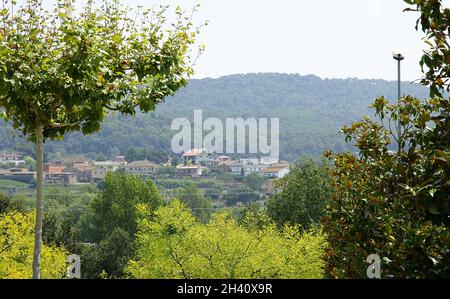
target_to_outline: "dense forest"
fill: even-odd
[[[158,105],[156,111],[148,114],[138,113],[135,118],[111,113],[102,126],[102,131],[85,137],[80,133],[67,134],[64,141],[53,141],[46,144],[46,152],[72,154],[89,154],[93,157],[100,155],[113,156],[121,153],[125,155],[130,147],[136,147],[166,151],[169,155],[171,138],[177,132],[169,130],[172,120],[179,117],[193,119],[194,109],[202,109],[204,118],[217,117],[223,120],[228,117],[257,118],[263,117],[280,118],[280,151],[282,159],[292,161],[303,155],[320,156],[327,148],[339,152],[353,150],[351,144],[346,144],[339,132],[342,125],[351,123],[360,119],[362,115],[374,115],[368,108],[373,99],[382,95],[394,101],[397,90],[396,82],[379,80],[337,79],[324,79],[311,75],[306,76],[283,74],[265,73],[261,74],[233,75],[215,79],[193,80],[174,97],[166,99],[165,103]],[[26,143],[16,134],[12,134],[12,128],[1,121],[0,126],[0,150],[13,149],[24,151],[32,151],[32,145]],[[422,99],[428,97],[428,90],[422,86],[405,82],[403,86],[403,93],[412,95]]]

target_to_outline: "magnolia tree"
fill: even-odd
[[[327,236],[328,247],[325,257],[327,264],[326,269],[329,276],[340,278],[367,278],[367,268],[371,262],[370,255],[377,254],[382,260],[380,276],[386,278],[450,278],[450,101],[448,95],[450,88],[450,9],[444,6],[441,0],[405,0],[409,5],[405,10],[419,13],[416,29],[421,29],[425,36],[424,40],[427,46],[419,63],[424,73],[421,83],[430,88],[430,99],[420,100],[410,96],[401,97],[399,104],[391,104],[382,96],[372,104],[379,122],[367,118],[342,129],[347,141],[353,140],[358,149],[358,158],[352,153],[336,154],[327,153],[336,166],[332,170],[334,192],[322,223]],[[390,145],[395,134],[392,129],[397,121],[403,126],[399,152],[390,152]]]
[[[62,139],[66,132],[81,131],[86,134],[98,131],[109,110],[133,116],[137,110],[148,112],[154,110],[157,104],[187,84],[195,59],[203,48],[195,49],[195,40],[201,26],[193,26],[192,16],[177,8],[171,21],[167,15],[168,6],[145,10],[140,7],[134,10],[119,4],[119,0],[85,1],[81,10],[74,0],[57,0],[52,8],[46,8],[40,0],[4,1],[0,16],[0,106],[2,117],[36,145],[37,192],[34,254],[33,259],[33,278],[40,278],[40,259],[42,243],[43,190],[43,144],[48,139]]]

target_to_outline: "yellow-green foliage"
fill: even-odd
[[[186,207],[176,200],[166,207],[162,207],[151,217],[145,217],[140,221],[137,236],[138,248],[136,259],[130,262],[126,271],[135,278],[287,278],[323,278],[323,263],[321,259],[326,245],[322,233],[300,233],[298,227],[286,227],[282,232],[274,225],[269,225],[262,229],[250,229],[240,226],[226,214],[217,214],[209,224],[200,224]],[[148,215],[146,207],[140,207],[142,213]]]
[[[32,275],[33,245],[34,243],[34,213],[25,214],[13,212],[8,214],[0,214],[0,279],[30,279]],[[41,277],[49,279],[54,278],[63,278],[66,272],[67,267],[66,262],[67,253],[65,249],[54,246],[43,245],[42,249],[41,264]]]

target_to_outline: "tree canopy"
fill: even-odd
[[[199,29],[192,24],[192,16],[188,16],[178,7],[175,12],[176,21],[167,26],[166,12],[168,6],[161,6],[159,10],[123,7],[119,0],[87,1],[81,11],[76,11],[75,0],[57,0],[49,12],[40,0],[28,0],[24,1],[4,0],[0,16],[0,99],[1,117],[12,123],[13,127],[36,144],[36,164],[37,176],[35,246],[33,268],[33,278],[39,278],[40,251],[42,239],[43,205],[43,144],[46,139],[63,139],[65,132],[78,131],[88,134],[98,131],[108,111],[115,111],[125,115],[134,115],[137,109],[143,112],[153,111],[156,105],[185,85],[193,71],[192,47]]]
[[[219,214],[208,224],[201,225],[190,212],[188,208],[178,201],[173,201],[168,206],[160,208],[156,213],[154,218],[148,218],[145,206],[141,206],[142,217],[139,223],[137,238],[138,248],[136,258],[130,261],[127,271],[134,278],[221,278],[225,279],[252,278],[320,278],[323,274],[323,262],[321,258],[325,244],[322,233],[300,233],[296,227],[287,227],[281,232],[273,225],[260,230],[253,230],[240,226],[226,214]]]
[[[34,230],[34,213],[28,213],[26,214],[15,212],[6,213],[0,214],[0,279],[28,279],[31,277],[32,269]],[[43,245],[42,250],[42,267],[41,265],[42,278],[53,279],[60,279],[65,277],[67,268],[66,259],[68,252],[62,247],[58,247],[54,245]]]
[[[146,204],[153,209],[157,209],[163,202],[158,190],[152,181],[142,181],[139,177],[122,173],[108,173],[106,177],[104,187],[96,198],[92,202],[92,227],[94,240],[101,240],[107,236],[116,229],[120,228],[133,237],[136,232],[138,213],[136,207],[139,204]]]
[[[142,10],[135,19],[133,9],[121,6],[118,0],[103,1],[96,7],[96,1],[89,0],[81,12],[75,11],[74,0],[58,0],[51,12],[46,10],[40,0],[27,0],[23,6],[13,1],[5,1],[0,21],[2,28],[0,32],[0,107],[4,107],[3,117],[12,122],[13,126],[27,136],[34,136],[38,123],[43,126],[45,138],[60,138],[68,131],[80,130],[84,133],[91,133],[98,130],[109,109],[126,114],[135,114],[135,108],[145,112],[154,110],[155,105],[187,83],[187,79],[192,73],[191,50],[198,30],[179,8],[176,12],[177,19],[172,28],[166,28],[166,5],[159,10]]]
[[[287,223],[293,225],[299,225],[304,229],[308,229],[312,226],[319,225],[321,219],[325,214],[325,210],[331,197],[333,190],[329,173],[329,167],[325,161],[317,162],[311,158],[304,158],[296,162],[292,167],[289,174],[275,182],[276,191],[269,199],[266,203],[267,213],[275,222],[282,226]]]
[[[449,100],[445,96],[445,89],[448,85],[448,61],[443,57],[449,53],[448,34],[450,10],[443,7],[440,0],[405,1],[416,6],[408,9],[420,12],[419,23],[426,35],[425,39],[430,48],[425,51],[420,64],[429,68],[425,73],[422,84],[429,85],[431,98],[423,101],[411,96],[402,97],[397,104],[392,104],[383,97],[377,98],[372,106],[379,118],[379,122],[366,118],[342,129],[347,141],[353,141],[360,151],[358,156],[348,153],[335,155],[328,153],[335,165],[333,172],[333,182],[335,190],[324,221],[324,227],[328,237],[329,245],[326,256],[327,262],[327,272],[332,277],[364,277],[365,259],[372,254],[377,254],[383,259],[381,276],[387,278],[450,278],[450,112]],[[401,124],[403,133],[399,152],[390,152],[389,147],[395,135],[393,122]]]
[[[189,183],[188,185],[176,191],[176,197],[188,207],[190,208],[192,212],[202,223],[206,223],[210,220],[212,212],[212,207],[210,199],[206,198],[201,190],[193,183]]]

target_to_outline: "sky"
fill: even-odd
[[[397,66],[392,57],[392,52],[397,49],[403,52],[407,58],[402,64],[402,78],[411,81],[420,78],[421,72],[418,64],[424,45],[421,32],[416,32],[414,27],[418,14],[402,12],[407,5],[401,0],[232,0],[182,0],[162,2],[187,8],[199,2],[202,6],[197,16],[198,20],[209,19],[209,25],[203,29],[199,42],[206,44],[206,51],[198,62],[195,78],[214,77],[238,73],[272,72],[314,74],[324,78],[344,78],[355,77],[363,79],[380,79],[395,80],[397,76]],[[128,2],[146,4],[159,1],[135,1]]]
[[[268,72],[295,73],[303,75],[312,74],[325,78],[352,78],[397,80],[397,66],[391,55],[394,50],[401,51],[407,58],[402,64],[402,79],[412,81],[421,77],[421,71],[418,63],[425,45],[422,40],[423,34],[414,29],[418,13],[402,12],[407,4],[401,0],[232,0],[121,0],[123,4],[134,6],[141,5],[148,7],[158,4],[178,5],[185,9],[190,9],[196,4],[202,4],[194,20],[199,24],[205,20],[209,20],[209,25],[202,30],[198,42],[206,45],[206,51],[197,62],[195,78],[216,77],[232,74]],[[447,5],[450,0],[443,0]]]

